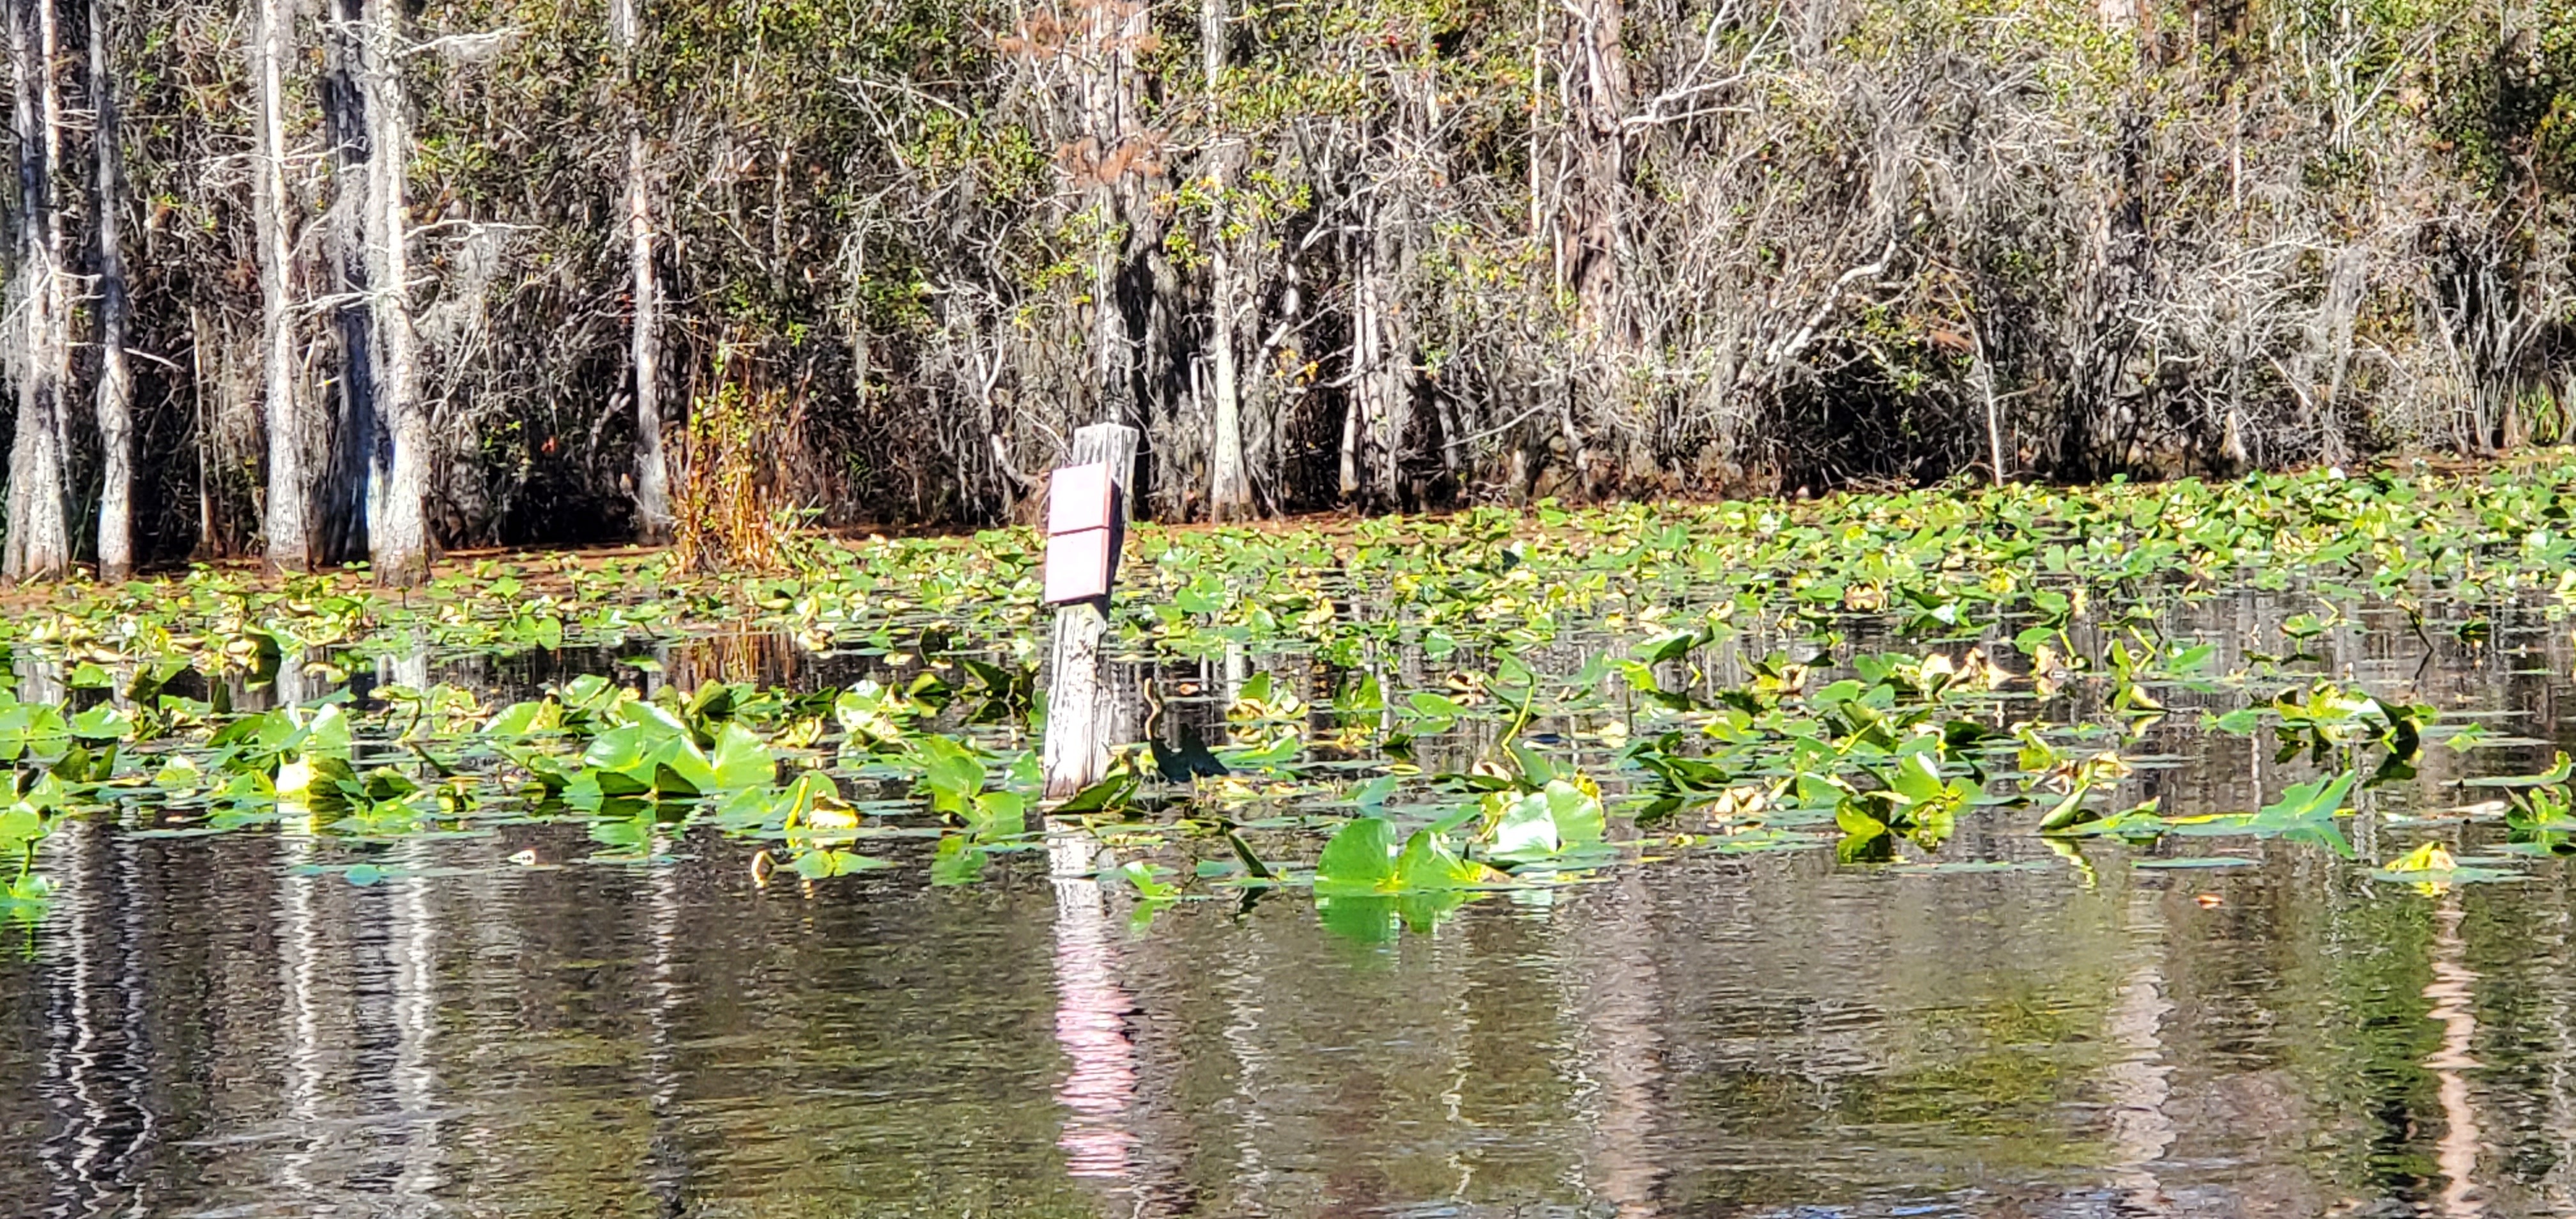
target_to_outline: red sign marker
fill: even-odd
[[[1115,485],[1107,462],[1058,468],[1053,472],[1050,485],[1048,534],[1056,536],[1112,527]]]
[[[1107,463],[1062,467],[1053,472],[1050,487],[1048,540],[1044,568],[1045,603],[1055,605],[1107,597],[1116,571],[1117,489]]]
[[[1108,595],[1111,582],[1110,530],[1100,529],[1050,537],[1045,558],[1044,578],[1046,603],[1054,605],[1101,598]]]

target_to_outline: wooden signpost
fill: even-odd
[[[1067,798],[1104,777],[1108,762],[1110,709],[1101,648],[1123,540],[1127,500],[1139,435],[1133,428],[1105,423],[1076,430],[1070,464],[1055,471],[1051,479],[1044,572],[1045,602],[1055,606],[1046,734],[1043,748],[1044,796],[1051,801]]]

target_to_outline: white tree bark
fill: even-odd
[[[1404,438],[1411,422],[1413,368],[1412,339],[1403,314],[1399,270],[1403,257],[1406,205],[1371,198],[1363,210],[1364,221],[1353,237],[1352,408],[1346,423],[1341,475],[1343,497],[1372,496],[1381,510],[1390,510],[1400,503]]]
[[[378,403],[391,424],[390,468],[375,494],[370,523],[371,561],[378,584],[407,588],[427,580],[429,564],[429,541],[426,518],[430,436],[417,363],[417,344],[409,298],[407,201],[408,127],[400,63],[399,8],[395,0],[366,0],[361,67],[370,140],[367,232],[373,315],[380,355]]]
[[[1143,164],[1147,132],[1141,111],[1142,76],[1137,65],[1138,50],[1151,31],[1146,0],[1089,0],[1085,39],[1080,53],[1083,128],[1099,162],[1088,170],[1103,225],[1119,235],[1099,241],[1095,259],[1093,299],[1093,341],[1101,403],[1098,417],[1101,422],[1141,423],[1146,407],[1137,400],[1139,343],[1119,302],[1120,282],[1137,250],[1145,180],[1150,174]]]
[[[1373,213],[1351,235],[1351,327],[1349,346],[1352,384],[1339,457],[1339,491],[1344,502],[1357,500],[1367,487],[1365,447],[1378,440],[1384,429],[1378,385],[1382,353],[1378,283],[1375,277],[1376,222]]]
[[[311,567],[315,540],[311,517],[312,455],[308,448],[309,420],[298,387],[290,297],[292,264],[285,171],[285,107],[283,73],[292,46],[293,0],[257,0],[249,45],[250,67],[257,108],[254,207],[262,297],[261,359],[267,420],[268,466],[264,529],[267,561],[273,569],[299,571]]]
[[[630,121],[627,133],[626,216],[633,309],[630,337],[637,435],[634,507],[639,541],[662,542],[670,539],[672,523],[659,391],[659,334],[658,287],[653,260],[654,232],[650,207],[646,142],[640,124]],[[634,79],[636,47],[640,33],[634,0],[610,0],[611,38],[630,86]]]
[[[65,573],[71,562],[66,486],[68,444],[63,397],[69,377],[70,284],[64,273],[61,220],[55,192],[60,166],[60,96],[53,70],[59,51],[59,33],[51,0],[10,0],[9,35],[15,81],[12,118],[18,141],[21,193],[19,221],[20,262],[13,283],[18,416],[10,458],[8,533],[0,551],[0,576],[15,581],[53,579]]]
[[[97,287],[97,314],[101,364],[94,409],[102,446],[102,477],[98,533],[99,570],[102,581],[120,581],[131,575],[134,560],[132,531],[133,443],[131,420],[133,382],[125,351],[131,307],[121,249],[124,188],[110,33],[113,0],[90,0],[89,19],[91,89],[95,108]]]
[[[1221,522],[1251,517],[1253,504],[1245,465],[1239,377],[1236,360],[1238,338],[1237,284],[1225,214],[1225,195],[1230,182],[1230,149],[1224,147],[1220,121],[1214,178],[1219,202],[1211,241],[1212,351],[1210,494],[1210,518]],[[1206,85],[1212,113],[1221,93],[1226,46],[1226,12],[1224,0],[1201,0],[1201,37]]]

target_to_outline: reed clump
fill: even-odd
[[[778,438],[789,416],[784,392],[728,380],[693,401],[673,469],[673,551],[681,569],[695,574],[723,571],[774,572],[786,569],[789,538],[798,516],[777,469]]]

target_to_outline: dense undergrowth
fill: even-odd
[[[784,0],[755,4],[486,0],[361,4],[324,22],[285,0],[47,1],[71,44],[100,12],[94,63],[66,44],[20,129],[15,267],[62,263],[52,307],[10,342],[43,342],[62,401],[10,427],[62,450],[42,496],[68,506],[62,562],[90,557],[112,428],[90,422],[109,251],[124,234],[136,561],[259,553],[289,564],[367,553],[372,444],[399,399],[425,412],[427,522],[440,545],[553,544],[656,534],[638,451],[738,402],[758,416],[764,494],[830,520],[995,524],[1023,514],[1075,426],[1119,420],[1145,433],[1140,493],[1158,519],[1929,482],[1958,474],[2076,479],[2349,462],[2403,444],[2479,453],[2565,439],[2576,424],[2576,19],[2565,0],[2496,6],[2459,0],[1979,0],[1196,3]],[[286,27],[270,134],[250,44],[264,12]],[[377,350],[396,301],[416,332],[417,386],[400,384]],[[367,259],[401,248],[417,273],[394,293]],[[266,519],[309,496],[313,540]],[[122,110],[122,141],[94,147],[101,98]],[[375,233],[389,183],[406,240]],[[355,138],[391,109],[403,141]]]
[[[2051,867],[2049,860],[1948,859],[1943,848],[1971,818],[2043,835],[2080,869],[2092,842],[2113,837],[2147,848],[2202,835],[2291,838],[2358,855],[2343,827],[2369,790],[2402,791],[2427,750],[2538,745],[2337,673],[2322,642],[2347,631],[2477,648],[2506,622],[2560,621],[2576,606],[2576,453],[2461,477],[2404,470],[2072,489],[2020,486],[1775,502],[1502,511],[1277,529],[1136,530],[1109,647],[1136,684],[1137,737],[1109,780],[1054,810],[1039,807],[1033,745],[1044,711],[1037,538],[1018,529],[948,539],[794,540],[788,577],[692,577],[659,555],[486,559],[408,595],[376,591],[361,570],[267,582],[206,568],[165,580],[62,588],[0,621],[14,692],[0,695],[0,756],[15,778],[0,826],[13,917],[43,917],[46,837],[67,817],[110,818],[130,835],[300,834],[334,842],[353,883],[400,875],[382,844],[555,821],[586,825],[595,865],[648,866],[678,853],[737,849],[763,883],[922,866],[934,883],[965,883],[1043,842],[1046,826],[1087,828],[1100,872],[1124,882],[1147,913],[1168,901],[1311,886],[1331,921],[1365,935],[1428,921],[1484,891],[1554,885],[1678,852],[1826,849],[1853,867]],[[2173,810],[2138,798],[2132,775],[2177,726],[2200,739],[2245,735],[2289,768],[2259,808]],[[2563,764],[2462,815],[2501,823],[2509,850],[2552,853],[2575,831]],[[2511,877],[2509,866],[2433,843],[2371,861],[2416,884]],[[2188,628],[2196,607],[2252,592],[2282,610],[2225,642]],[[828,663],[865,676],[817,683]]]

